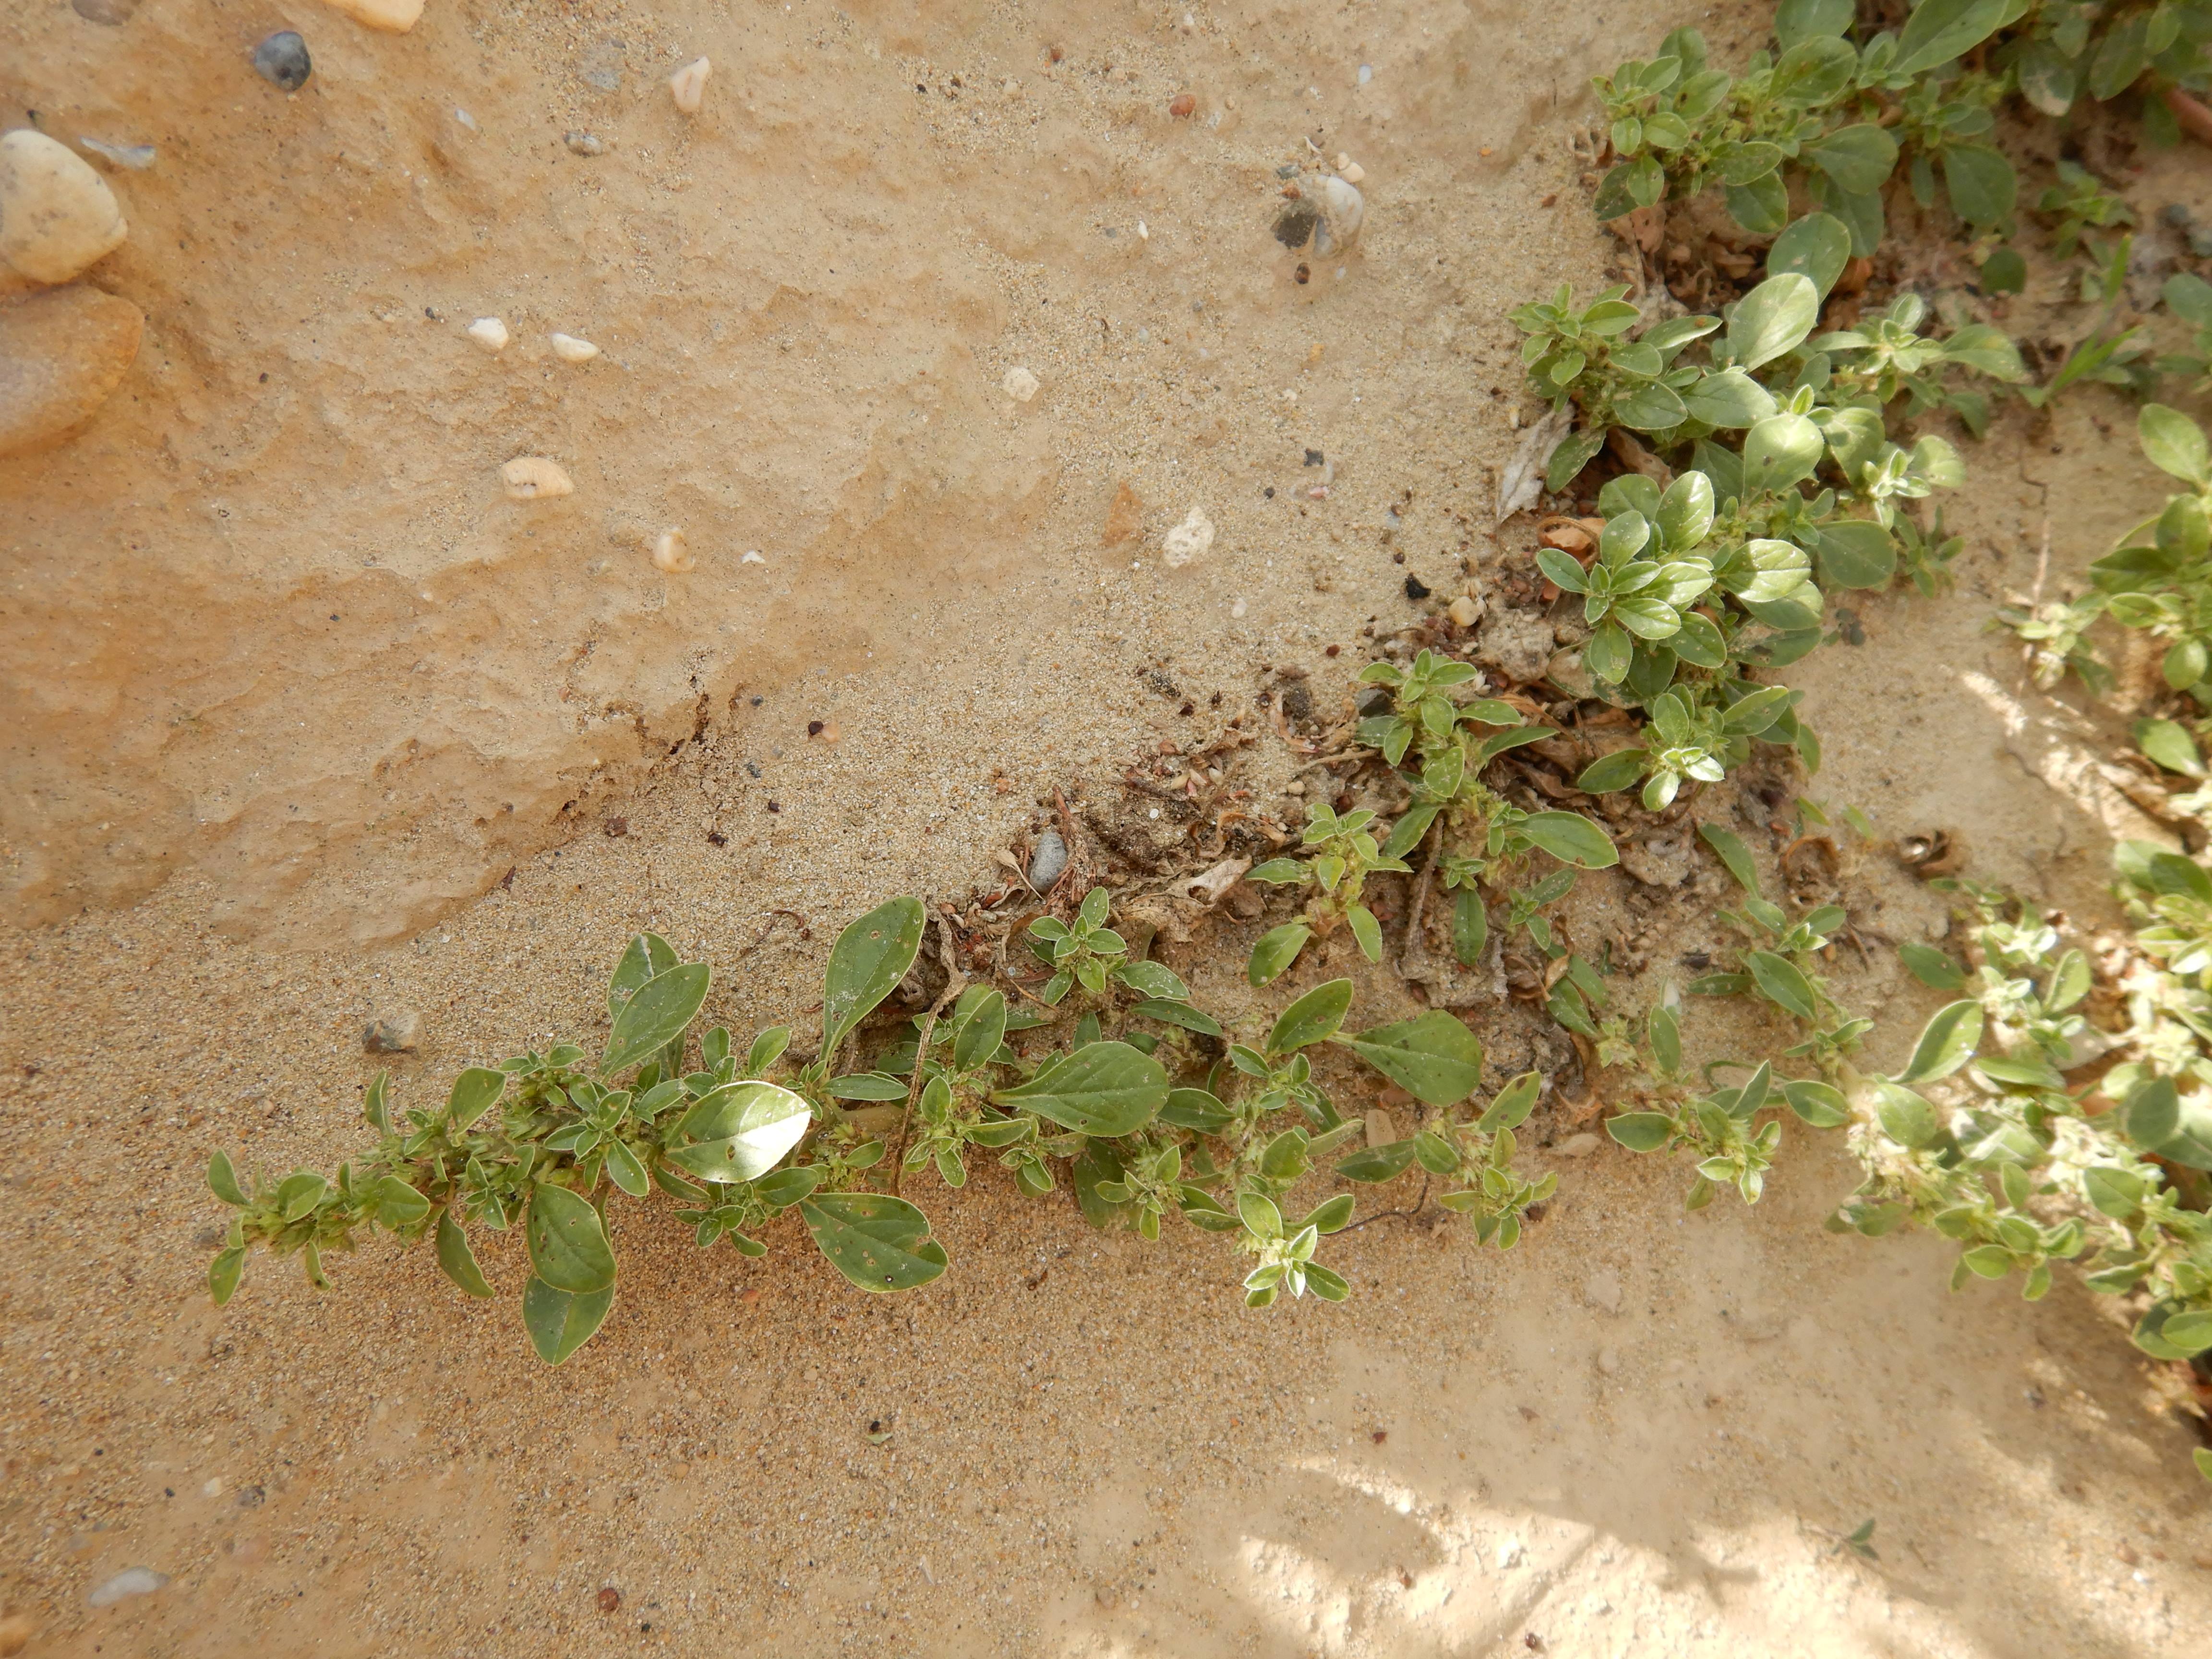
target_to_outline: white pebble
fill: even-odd
[[[524,455],[504,463],[500,470],[506,494],[511,499],[521,501],[569,495],[574,490],[574,483],[561,465],[547,458]]]
[[[1150,233],[1146,222],[1140,219],[1137,223],[1136,229],[1140,240],[1149,240]]]
[[[705,85],[711,72],[710,61],[703,56],[676,70],[669,78],[669,83],[675,103],[679,111],[687,114],[695,114],[701,109]]]
[[[750,550],[741,558],[740,564],[752,564],[765,565],[767,562],[763,555],[758,550]]]
[[[412,29],[423,10],[424,0],[326,0],[326,3],[368,27],[392,33],[405,33]]]
[[[1010,97],[1020,96],[1021,86],[1018,80],[1010,78],[1004,82],[1004,93]]]
[[[1231,617],[1240,619],[1248,614],[1248,605],[1245,599],[1240,597],[1235,600],[1231,608]]]
[[[556,356],[570,363],[580,363],[587,362],[600,355],[600,348],[588,340],[556,331],[550,336],[550,344]]]
[[[670,527],[660,533],[654,544],[652,555],[653,564],[666,574],[686,574],[695,568],[695,561],[684,532],[679,527]]]
[[[0,138],[0,258],[24,276],[44,283],[67,283],[122,243],[128,228],[110,188],[88,163],[61,143],[31,129],[18,129]]]
[[[457,121],[466,130],[473,133],[479,131],[479,125],[471,112],[465,108],[456,107],[454,113]]]
[[[93,1589],[87,1597],[87,1606],[94,1608],[106,1607],[130,1599],[155,1593],[169,1582],[167,1576],[144,1567],[132,1567],[116,1573]]]
[[[1026,403],[1033,399],[1042,386],[1038,379],[1028,368],[1017,366],[1008,370],[1002,381],[1002,387],[1006,394],[1019,402]]]
[[[1163,544],[1164,560],[1171,568],[1182,568],[1206,554],[1212,545],[1216,534],[1215,527],[1200,506],[1194,506],[1184,521],[1166,532]]]
[[[152,168],[156,157],[155,149],[152,144],[117,145],[88,137],[82,137],[78,141],[82,146],[112,164],[137,171],[144,171]]]
[[[509,342],[510,333],[502,319],[497,317],[487,317],[476,319],[465,331],[468,337],[487,351],[495,354],[502,350]]]
[[[1359,85],[1365,85],[1371,80],[1373,72],[1371,65],[1362,64],[1358,68],[1357,79]]]
[[[1620,1356],[1616,1349],[1608,1346],[1601,1348],[1596,1357],[1596,1365],[1601,1373],[1607,1376],[1617,1376],[1621,1369]]]
[[[1337,174],[1344,182],[1357,186],[1365,177],[1364,168],[1358,164],[1340,158],[1340,163],[1337,168]]]
[[[1523,1546],[1517,1539],[1510,1538],[1498,1547],[1495,1558],[1498,1568],[1504,1570],[1516,1567],[1522,1564],[1524,1558]]]
[[[1314,246],[1317,256],[1327,257],[1350,246],[1357,238],[1364,221],[1364,197],[1349,181],[1334,176],[1322,178],[1315,188],[1323,216],[1316,232]]]

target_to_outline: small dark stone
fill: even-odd
[[[120,27],[128,21],[140,4],[140,0],[72,0],[72,9],[79,16],[94,23],[110,27]]]
[[[1287,249],[1295,250],[1304,247],[1312,238],[1320,217],[1317,208],[1310,202],[1300,199],[1285,204],[1274,221],[1273,233],[1276,240]]]
[[[617,816],[606,818],[603,823],[604,833],[611,837],[622,837],[628,835],[629,827],[626,817]]]
[[[366,1028],[363,1034],[364,1049],[370,1053],[398,1054],[414,1051],[419,1044],[423,1024],[421,1015],[414,1011],[392,1014],[377,1020]]]
[[[1263,493],[1265,498],[1272,500],[1276,492],[1273,487],[1270,486],[1264,489]]]
[[[270,34],[257,46],[251,57],[254,69],[265,79],[288,93],[296,91],[307,82],[312,73],[312,59],[305,40],[296,32],[287,30]]]
[[[1308,467],[1322,466],[1325,465],[1325,455],[1322,451],[1309,448],[1304,451],[1304,466]]]
[[[599,1609],[604,1613],[615,1612],[621,1607],[622,1598],[619,1589],[611,1585],[601,1589],[598,1593],[596,1600]]]
[[[811,738],[820,735],[824,728],[824,722],[817,720],[807,722],[807,735]]]
[[[1301,263],[1296,268],[1293,274],[1295,282],[1300,285],[1306,285],[1310,281],[1310,272],[1307,264]]]
[[[725,834],[718,830],[710,830],[707,832],[706,838],[710,844],[718,848],[726,845],[728,838]]]
[[[1408,599],[1416,601],[1425,599],[1431,595],[1431,590],[1415,575],[1408,574],[1404,581],[1404,590]]]
[[[1393,709],[1394,700],[1391,692],[1386,688],[1377,686],[1369,688],[1358,696],[1355,706],[1358,713],[1363,716],[1374,716],[1389,714]]]
[[[1284,713],[1291,719],[1301,720],[1310,719],[1313,711],[1312,698],[1307,687],[1302,684],[1293,684],[1284,688],[1280,694],[1280,702]]]
[[[780,803],[771,800],[766,803],[767,810],[772,813],[780,813],[781,810]]]

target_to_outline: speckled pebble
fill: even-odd
[[[0,138],[0,259],[33,281],[52,284],[68,282],[123,243],[128,229],[112,191],[89,163],[58,141],[30,129],[18,129]]]
[[[304,39],[296,32],[287,30],[268,35],[254,49],[251,58],[253,67],[264,78],[287,93],[295,92],[306,84],[313,71],[312,58]]]
[[[1068,848],[1057,830],[1048,828],[1038,835],[1026,874],[1030,885],[1040,893],[1047,890],[1057,881],[1066,867],[1069,860]]]

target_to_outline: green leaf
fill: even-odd
[[[1739,368],[1706,373],[1683,394],[1687,416],[1717,429],[1743,429],[1777,412],[1774,397]]]
[[[1248,965],[1248,981],[1255,988],[1272,982],[1292,964],[1314,932],[1309,923],[1298,920],[1268,931],[1256,941]]]
[[[1381,1146],[1362,1149],[1337,1162],[1335,1172],[1347,1179],[1369,1184],[1379,1184],[1395,1178],[1411,1164],[1414,1157],[1414,1141],[1409,1138]]]
[[[1379,963],[1382,956],[1380,922],[1364,905],[1352,904],[1346,911],[1346,919],[1356,942],[1370,962]]]
[[[978,1068],[999,1051],[1006,1032],[1007,1009],[1004,994],[994,989],[988,992],[963,1017],[956,1032],[953,1050],[954,1070],[963,1073]]]
[[[436,1259],[442,1272],[467,1294],[477,1298],[490,1298],[495,1294],[481,1271],[465,1232],[449,1208],[441,1213],[437,1231],[435,1246]]]
[[[812,1122],[812,1110],[803,1097],[779,1085],[759,1080],[722,1085],[702,1097],[680,1121],[678,1133],[695,1144],[678,1147],[668,1152],[669,1162],[705,1180],[729,1185],[756,1179],[768,1173],[803,1139]]]
[[[526,1231],[530,1256],[538,1277],[552,1288],[581,1297],[611,1287],[616,1275],[616,1262],[599,1212],[588,1200],[567,1188],[539,1184],[532,1194]]]
[[[2138,720],[2135,732],[2136,746],[2142,753],[2165,769],[2194,777],[2203,777],[2205,770],[2201,755],[2191,734],[2178,722],[2169,720]]]
[[[1942,950],[1921,942],[1907,942],[1898,946],[1898,956],[1910,972],[1924,984],[1940,990],[1958,990],[1967,983],[1966,974]]]
[[[1565,489],[1605,446],[1607,429],[1601,427],[1595,429],[1586,428],[1571,434],[1554,450],[1547,468],[1546,488],[1556,494]]]
[[[1324,1237],[1340,1231],[1351,1221],[1356,1207],[1354,1197],[1348,1194],[1341,1194],[1325,1200],[1305,1216],[1291,1231],[1302,1232],[1310,1226]]]
[[[2138,416],[2139,439],[2145,456],[2163,471],[2203,489],[2212,480],[2212,459],[2209,459],[2206,437],[2198,424],[2183,413],[2166,405],[2153,403],[2143,406]]]
[[[1588,793],[1608,793],[1631,787],[1641,775],[1647,756],[1642,748],[1627,748],[1600,757],[1584,769],[1576,780],[1576,787]]]
[[[1477,1128],[1486,1132],[1516,1129],[1528,1118],[1540,1094],[1542,1079],[1538,1072],[1531,1071],[1515,1077],[1502,1089],[1477,1120]]]
[[[1984,260],[1978,274],[1977,285],[1985,295],[2017,295],[2024,291],[2027,277],[2027,265],[2023,257],[2014,248],[1997,247]]]
[[[1773,26],[1778,45],[1785,51],[1808,40],[1843,36],[1856,18],[1855,0],[1782,0],[1776,10]]]
[[[376,1202],[376,1223],[390,1231],[398,1231],[422,1220],[429,1213],[429,1201],[410,1184],[396,1175],[388,1174],[380,1178],[372,1191]]]
[[[1065,1127],[1092,1137],[1110,1139],[1131,1133],[1150,1121],[1164,1104],[1169,1092],[1165,1072],[1158,1062],[1122,1042],[1097,1042],[1051,1061],[1028,1082],[992,1095],[994,1104],[1030,1110]]]
[[[1747,432],[1742,450],[1743,488],[1752,494],[1783,490],[1813,476],[1826,450],[1826,439],[1819,426],[1803,415],[1779,413],[1753,424]],[[1763,590],[1745,596],[1758,599],[1778,598],[1790,588],[1778,586],[1771,595]],[[1781,545],[1770,538],[1751,544],[1754,555],[1764,546]],[[1809,295],[1810,284],[1801,277],[1791,279],[1804,284]]]
[[[1836,189],[1847,195],[1858,196],[1877,192],[1890,177],[1899,153],[1896,139],[1887,129],[1870,123],[1859,123],[1832,131],[1802,147],[1801,160],[1823,172]]]
[[[712,970],[707,963],[683,964],[657,975],[632,994],[616,1018],[608,1048],[598,1068],[603,1076],[614,1073],[642,1062],[682,1036],[697,1013],[708,991]]]
[[[1349,1009],[1353,993],[1352,982],[1348,978],[1328,981],[1299,997],[1283,1012],[1272,1028],[1263,1046],[1269,1055],[1283,1055],[1332,1036],[1340,1026]]]
[[[1908,1149],[1919,1150],[1932,1145],[1942,1136],[1942,1123],[1934,1107],[1916,1091],[1879,1077],[1869,1080],[1869,1087],[1875,1097],[1878,1119],[1886,1134]]]
[[[1909,16],[1898,40],[1896,56],[1889,68],[1892,76],[1914,76],[1959,58],[2021,14],[2014,0],[1926,0]]]
[[[1811,1079],[1786,1079],[1779,1086],[1785,1100],[1799,1118],[1815,1128],[1831,1128],[1843,1126],[1850,1121],[1850,1114],[1844,1095],[1831,1085]]]
[[[208,1274],[210,1291],[216,1306],[223,1306],[234,1294],[240,1281],[246,1251],[244,1246],[233,1246],[222,1250],[211,1261]]]
[[[653,977],[678,965],[677,954],[666,940],[656,933],[647,932],[632,936],[611,978],[608,999],[608,1016],[611,1022],[617,1018],[635,992]]]
[[[506,1073],[488,1068],[471,1067],[459,1073],[451,1089],[447,1104],[448,1123],[454,1133],[466,1132],[504,1093],[507,1079]]]
[[[2123,1221],[2136,1212],[2147,1189],[2142,1179],[2127,1170],[2106,1165],[2090,1165],[2082,1170],[2083,1191],[2093,1206],[2104,1214]]]
[[[1716,823],[1700,823],[1698,831],[1700,837],[1712,848],[1731,875],[1746,891],[1754,896],[1759,896],[1760,890],[1754,865],[1747,848],[1739,836]]]
[[[1488,919],[1486,907],[1479,890],[1472,884],[1460,889],[1455,896],[1452,925],[1452,940],[1454,957],[1464,967],[1478,967],[1488,940]]]
[[[1826,585],[1857,589],[1879,589],[1887,585],[1896,568],[1896,547],[1888,531],[1874,520],[1848,520],[1827,526],[1816,533],[1822,578]]]
[[[1801,273],[1789,272],[1765,279],[1739,301],[1728,325],[1727,341],[1729,352],[1738,364],[1747,370],[1756,368],[1794,349],[1809,333],[1819,318],[1820,295],[1813,283]]]
[[[1938,1010],[1925,1024],[1907,1067],[1894,1079],[1900,1084],[1926,1083],[1951,1075],[1971,1058],[1982,1036],[1984,1015],[1978,1002],[1961,999]]]
[[[1673,1121],[1666,1114],[1653,1112],[1621,1114],[1607,1121],[1606,1128],[1613,1139],[1629,1150],[1642,1152],[1656,1152],[1667,1145],[1673,1133]]]
[[[1515,827],[1517,833],[1526,837],[1533,845],[1564,863],[1587,869],[1609,868],[1620,862],[1617,848],[1604,830],[1589,818],[1577,812],[1557,811],[1534,811]]]
[[[1206,1036],[1218,1037],[1223,1035],[1223,1028],[1216,1018],[1193,1007],[1186,1002],[1153,999],[1141,1001],[1133,1006],[1131,1012],[1137,1015],[1151,1018]]]
[[[328,1184],[322,1176],[311,1171],[296,1171],[280,1182],[274,1195],[276,1206],[286,1222],[300,1220],[315,1210],[328,1190]]]
[[[2159,1078],[2137,1086],[2121,1107],[2121,1126],[2128,1137],[2139,1149],[2194,1169],[2212,1169],[2212,1111],[2202,1094],[2180,1096],[2172,1078]]]
[[[2192,1448],[2192,1459],[2199,1474],[2209,1481],[2212,1481],[2212,1450],[2203,1447]]]
[[[798,1208],[818,1249],[854,1285],[877,1293],[910,1289],[932,1281],[945,1273],[949,1260],[943,1245],[927,1238],[930,1225],[925,1214],[911,1203],[887,1195],[856,1192],[803,1200]]]
[[[1279,1207],[1265,1195],[1243,1190],[1237,1194],[1236,1210],[1245,1228],[1261,1240],[1281,1237],[1284,1230]]]
[[[1779,1007],[1802,1021],[1814,1024],[1818,1018],[1818,1000],[1804,975],[1789,959],[1770,951],[1753,951],[1743,952],[1743,961],[1759,992]]]
[[[2212,1348],[2212,1311],[2197,1310],[2172,1315],[2164,1322],[2160,1334],[2167,1344],[2186,1357],[2193,1357]]]
[[[525,1287],[522,1312],[527,1334],[540,1359],[550,1365],[560,1365],[594,1334],[606,1318],[615,1295],[611,1283],[593,1292],[574,1293],[562,1291],[534,1276]]]
[[[1768,251],[1766,267],[1770,276],[1795,272],[1811,280],[1820,297],[1826,298],[1852,255],[1850,228],[1840,220],[1825,212],[1814,212],[1796,220],[1778,237]]]
[[[250,1200],[236,1173],[234,1167],[226,1153],[219,1150],[211,1156],[207,1176],[208,1185],[216,1196],[223,1202],[236,1207],[246,1207]]]
[[[1413,1019],[1376,1028],[1340,1041],[1362,1060],[1425,1103],[1433,1107],[1449,1106],[1467,1098],[1480,1084],[1484,1049],[1474,1033],[1454,1015],[1437,1008]]]
[[[617,1188],[632,1197],[642,1199],[649,1194],[651,1183],[644,1164],[627,1144],[618,1139],[612,1139],[605,1144],[605,1170],[608,1177]]]
[[[1424,1130],[1413,1136],[1414,1159],[1427,1171],[1436,1176],[1451,1176],[1458,1168],[1458,1155],[1449,1142],[1433,1132]]]
[[[909,896],[892,899],[856,920],[843,930],[833,947],[825,974],[823,1056],[832,1056],[848,1034],[901,983],[912,966],[920,947],[927,917],[921,900]]]
[[[824,1087],[831,1097],[842,1101],[882,1102],[904,1100],[910,1092],[909,1080],[895,1074],[876,1072],[848,1074],[830,1079]]]
[[[1954,143],[1945,147],[1942,161],[1945,184],[1954,210],[1971,225],[1984,229],[2001,225],[2011,218],[2016,204],[2018,178],[2010,161],[1993,146],[1969,143]]]
[[[1171,1127],[1187,1128],[1212,1134],[1229,1126],[1235,1119],[1234,1112],[1209,1091],[1194,1088],[1171,1089],[1158,1114],[1158,1121]]]

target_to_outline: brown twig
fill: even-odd
[[[2163,94],[2164,100],[2182,130],[2201,142],[2212,144],[2212,108],[2177,87],[2166,88]]]
[[[1410,1221],[1420,1214],[1425,1205],[1431,1177],[1425,1170],[1421,1190],[1413,1206],[1410,1209],[1384,1211],[1340,1229],[1337,1236],[1358,1231],[1372,1223],[1388,1218],[1399,1218]]]
[[[950,922],[942,910],[936,914],[940,947],[940,957],[947,975],[946,983],[925,1016],[920,1032],[908,1096],[893,1155],[891,1176],[892,1196],[898,1196],[912,1115],[927,1074],[926,1057],[939,1015],[967,988],[967,975],[962,968]]]
[[[804,915],[794,910],[779,908],[770,910],[769,921],[753,942],[737,953],[737,959],[741,960],[761,947],[775,930],[779,918],[789,917],[798,923],[802,934],[811,930],[811,924]]]

